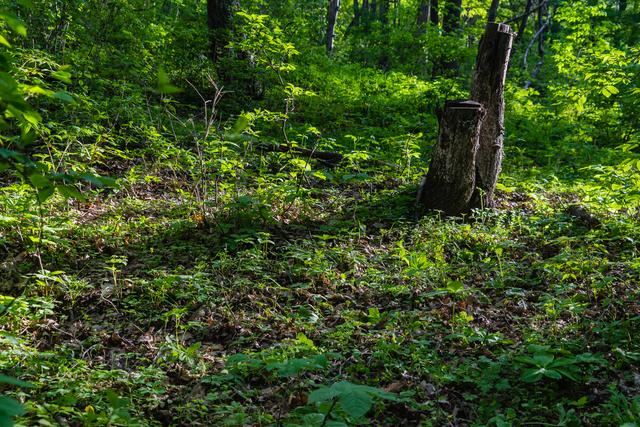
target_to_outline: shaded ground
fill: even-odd
[[[65,424],[112,421],[125,424],[256,425],[296,421],[313,406],[305,403],[310,390],[342,380],[371,385],[403,396],[402,401],[380,404],[366,416],[370,423],[393,425],[477,425],[520,420],[612,426],[628,418],[639,384],[637,335],[640,312],[636,254],[640,228],[623,217],[602,217],[595,228],[566,211],[576,197],[556,194],[532,195],[523,190],[500,194],[500,212],[479,212],[470,221],[443,220],[433,216],[413,222],[413,195],[415,188],[389,179],[383,184],[352,184],[307,188],[315,194],[289,207],[263,204],[258,193],[211,211],[211,217],[202,217],[175,192],[150,186],[71,208],[63,216],[75,224],[44,251],[44,263],[66,273],[42,278],[9,310],[0,344],[3,348],[2,365],[36,384],[29,391],[27,425],[44,418]],[[527,376],[544,355],[561,362],[557,372],[534,380]],[[307,362],[324,354],[322,362]]]

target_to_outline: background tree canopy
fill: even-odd
[[[340,426],[349,425],[640,426],[640,87],[640,0],[0,0],[0,425],[233,425]],[[416,220],[416,194],[438,137],[438,121],[444,101],[469,98],[479,42],[487,22],[509,23],[515,34],[505,90],[505,154],[493,209],[477,209],[460,217],[444,218],[436,212]]]

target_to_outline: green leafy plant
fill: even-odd
[[[13,417],[23,415],[25,411],[21,404],[15,400],[4,395],[0,395],[0,427],[9,427],[13,426]],[[32,384],[4,375],[0,375],[0,384],[4,384],[27,388],[32,387]]]
[[[310,393],[308,399],[308,404],[323,412],[307,414],[300,418],[306,425],[323,426],[335,426],[346,425],[350,420],[354,421],[361,420],[372,408],[375,400],[398,401],[398,395],[373,387],[355,384],[348,381],[341,381],[329,386],[324,386]]]
[[[532,356],[520,356],[515,359],[525,366],[520,378],[524,381],[533,383],[540,381],[546,378],[555,380],[559,380],[565,378],[576,382],[580,382],[581,371],[580,364],[601,363],[601,359],[589,353],[584,353],[576,356],[552,350],[550,346],[545,346],[531,345],[528,349],[532,352]]]

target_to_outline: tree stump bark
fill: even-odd
[[[438,143],[434,150],[429,170],[419,190],[417,201],[419,209],[441,211],[446,215],[457,215],[468,213],[471,208],[471,198],[474,192],[476,183],[476,153],[478,148],[480,130],[485,114],[484,108],[480,103],[471,101],[451,101],[446,103],[443,111],[440,116],[440,127]]]
[[[504,88],[512,44],[514,35],[508,25],[497,23],[488,23],[479,46],[471,94],[473,100],[483,105],[486,111],[486,117],[481,127],[478,150],[476,157],[476,189],[472,198],[472,207],[477,208],[495,207],[494,191],[501,168],[503,153],[504,129]]]

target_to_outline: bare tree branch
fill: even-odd
[[[502,23],[507,24],[522,19],[523,17],[531,15],[533,13],[547,4],[549,2],[546,0],[544,0],[534,8],[525,13],[502,22]]]

